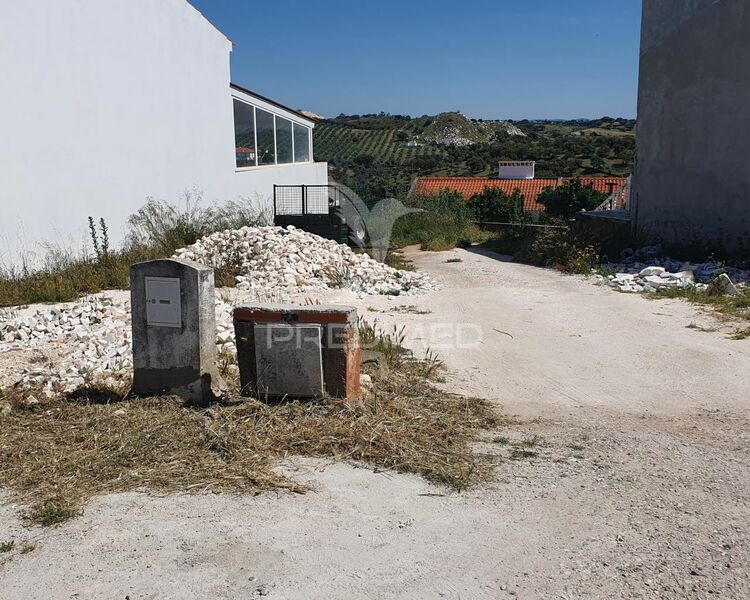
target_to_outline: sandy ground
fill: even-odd
[[[133,600],[207,598],[349,599],[516,598],[750,598],[750,427],[750,341],[730,341],[722,332],[704,333],[687,326],[712,322],[695,307],[676,301],[651,301],[598,288],[578,278],[505,262],[492,255],[459,251],[447,253],[412,253],[419,268],[440,278],[446,288],[424,297],[355,300],[363,313],[387,326],[405,324],[410,347],[422,353],[428,346],[438,350],[450,370],[446,387],[494,399],[519,422],[489,437],[475,449],[500,457],[496,478],[486,487],[458,494],[427,484],[417,477],[380,473],[348,465],[295,460],[283,467],[315,489],[306,495],[266,494],[256,497],[111,495],[92,502],[82,517],[55,529],[23,528],[17,517],[20,507],[0,503],[0,540],[16,539],[16,550],[0,556],[0,595],[1,599],[116,598]],[[536,457],[510,461],[509,443],[537,435]],[[353,302],[351,296],[335,293],[326,299]],[[30,553],[19,552],[24,542],[37,545]],[[428,315],[405,311],[404,306],[417,306]]]

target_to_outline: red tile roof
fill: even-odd
[[[610,194],[627,184],[628,178],[620,177],[581,177],[580,179],[583,185],[592,185],[595,190]],[[576,178],[568,178],[564,181],[569,181]]]
[[[545,210],[544,206],[538,203],[537,198],[546,188],[556,188],[559,184],[574,180],[576,178],[552,179],[505,180],[494,178],[456,178],[422,177],[416,179],[411,196],[429,196],[444,190],[456,191],[462,194],[467,200],[473,196],[482,192],[485,188],[499,189],[508,194],[512,194],[517,189],[524,197],[524,207],[525,211],[540,212]],[[627,178],[607,177],[588,177],[580,179],[584,185],[593,185],[595,190],[607,193],[613,192],[627,183]]]

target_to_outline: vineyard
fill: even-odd
[[[372,129],[354,128],[347,125],[333,122],[325,122],[318,125],[314,131],[315,149],[315,159],[336,163],[345,163],[366,156],[372,157],[375,161],[396,164],[406,164],[418,157],[427,156],[442,157],[446,154],[444,150],[434,145],[423,145],[415,147],[407,147],[407,141],[397,139],[397,129]]]

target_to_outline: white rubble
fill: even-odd
[[[286,228],[276,227],[246,227],[214,233],[183,249],[176,251],[175,258],[187,259],[220,269],[229,268],[236,274],[236,288],[242,291],[257,290],[266,292],[278,290],[301,291],[341,288],[347,288],[360,295],[412,295],[435,289],[437,285],[426,275],[398,270],[374,260],[367,255],[353,252],[349,247],[290,226]]]
[[[237,287],[241,292],[250,292],[259,298],[284,298],[293,293],[346,287],[358,294],[412,295],[434,289],[436,284],[425,275],[401,271],[378,262],[363,254],[356,254],[347,247],[294,228],[263,227],[257,228],[247,227],[213,234],[178,252],[176,256],[219,268],[228,267],[238,270]],[[129,380],[132,374],[132,339],[129,301],[100,294],[71,303],[38,309],[34,312],[5,309],[0,310],[0,351],[38,349],[41,359],[18,365],[18,370],[5,369],[0,374],[0,386],[39,390],[48,397],[58,393],[68,393],[93,382],[111,383]],[[232,305],[220,300],[216,300],[217,348],[220,354],[236,354],[232,319]]]
[[[606,282],[610,287],[620,292],[633,293],[653,292],[671,289],[683,289],[695,286],[695,277],[692,271],[685,271],[677,273],[670,273],[661,268],[650,267],[642,270],[638,273],[619,273],[609,276]]]
[[[0,386],[27,389],[39,389],[49,397],[57,393],[69,393],[90,382],[112,383],[129,380],[132,374],[132,343],[130,302],[102,296],[92,296],[74,303],[36,310],[32,315],[17,316],[9,310],[0,315],[0,351],[34,349],[49,351],[57,349],[60,355],[51,365],[47,363],[20,365],[16,373],[1,373]],[[216,303],[217,347],[218,352],[236,353],[232,320],[232,306],[218,299]]]
[[[621,262],[602,265],[607,269],[616,273],[605,278],[598,276],[595,281],[599,286],[605,284],[618,291],[628,293],[645,293],[675,289],[684,289],[694,287],[698,289],[706,289],[711,283],[716,283],[721,291],[728,294],[739,293],[735,284],[750,282],[750,271],[744,270],[714,262],[693,263],[679,261],[662,256],[660,246],[650,246],[637,251],[629,250],[624,251],[621,257]]]

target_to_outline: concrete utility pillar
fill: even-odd
[[[136,264],[130,269],[134,371],[133,394],[147,396],[162,394],[173,394],[194,402],[210,402],[213,398],[212,386],[216,383],[216,342],[214,276],[211,268],[186,260],[169,259]]]
[[[284,305],[254,304],[235,309],[233,316],[242,390],[243,395],[256,397],[261,400],[277,400],[285,397],[298,398],[320,397],[326,395],[342,398],[357,399],[360,394],[360,374],[361,352],[358,335],[358,322],[356,310],[350,307],[324,306],[301,307]]]

